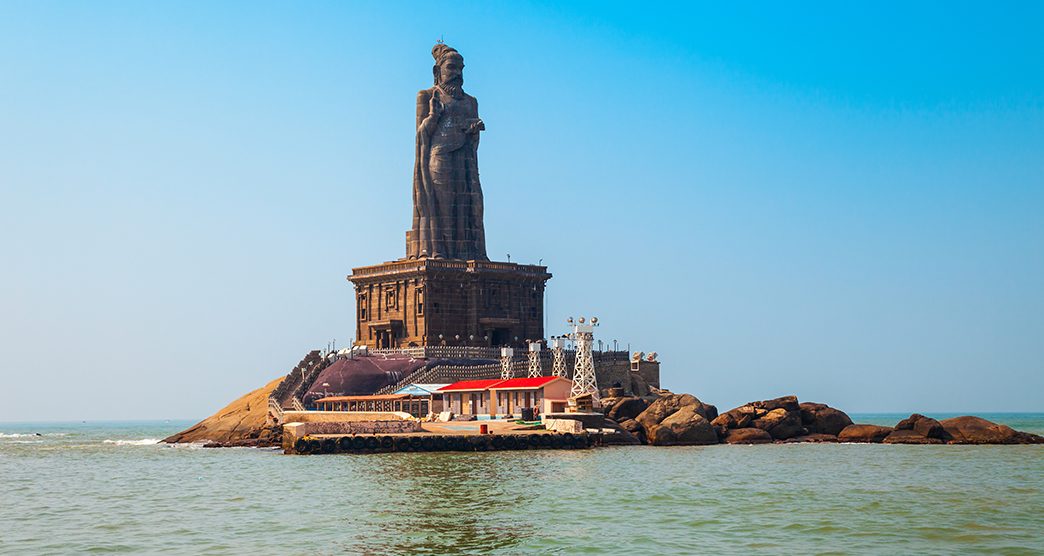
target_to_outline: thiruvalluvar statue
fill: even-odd
[[[473,260],[487,260],[484,237],[482,192],[478,174],[477,153],[480,132],[486,128],[478,115],[477,100],[462,90],[464,59],[455,49],[439,42],[432,50],[434,86],[417,94],[417,113],[416,152],[413,186],[414,207],[412,229],[407,235],[407,257],[411,259],[422,258]]]

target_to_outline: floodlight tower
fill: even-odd
[[[591,394],[594,401],[599,399],[599,394],[593,362],[592,346],[593,342],[593,328],[598,325],[598,317],[592,317],[589,324],[585,324],[585,318],[580,316],[577,323],[573,323],[571,316],[568,321],[573,327],[573,332],[571,336],[575,343],[575,350],[576,354],[573,381],[570,397],[574,398],[585,394]]]
[[[501,348],[501,367],[502,371],[501,378],[503,380],[508,380],[513,378],[513,348],[507,347]]]
[[[556,337],[551,339],[552,357],[552,376],[566,377],[565,345],[566,339],[563,337]]]
[[[542,341],[537,341],[529,343],[528,358],[529,365],[528,372],[528,377],[538,377],[542,376],[542,365],[540,356],[542,345]]]

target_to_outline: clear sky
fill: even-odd
[[[549,334],[563,333],[568,315],[598,315],[599,337],[661,354],[663,384],[724,408],[789,393],[852,411],[1044,411],[1044,8],[1042,3],[876,2],[667,4],[447,2],[5,2],[0,9],[0,420],[198,418],[288,370],[310,349],[348,342],[355,330],[350,268],[402,257],[410,215],[415,92],[431,85],[431,45],[441,37],[465,56],[465,88],[478,98],[487,129],[479,152],[490,257],[549,265]]]

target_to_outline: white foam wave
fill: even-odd
[[[44,434],[36,433],[4,433],[0,432],[0,439],[11,438],[27,438],[38,437],[61,436],[65,436],[67,433],[42,433]]]
[[[135,446],[154,445],[159,443],[160,439],[148,438],[137,440],[115,440],[107,439],[102,442],[106,444],[113,444],[119,446]]]

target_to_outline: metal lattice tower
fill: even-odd
[[[529,365],[528,370],[528,376],[532,378],[542,376],[543,370],[540,355],[542,346],[542,342],[538,341],[529,344],[528,357],[528,361]]]
[[[574,331],[571,335],[575,343],[576,355],[572,387],[570,395],[571,399],[584,394],[591,394],[594,400],[599,400],[599,393],[597,384],[592,352],[593,336],[593,329],[597,324],[597,318],[592,317],[590,324],[584,324],[585,318],[579,317],[579,323],[573,325]]]
[[[501,349],[501,367],[502,371],[501,376],[501,380],[508,380],[513,378],[513,349],[505,347]]]
[[[558,337],[551,340],[552,356],[552,376],[566,377],[565,343],[565,338]]]

